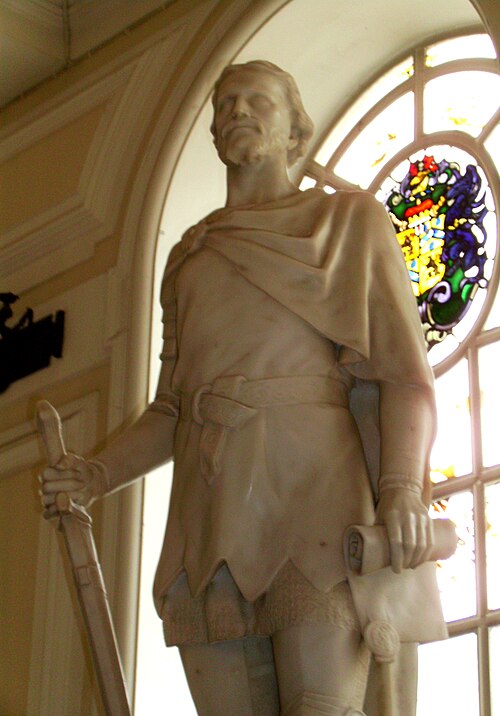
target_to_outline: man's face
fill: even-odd
[[[285,90],[280,81],[271,74],[264,71],[246,69],[230,73],[219,87],[216,96],[214,117],[215,143],[221,160],[227,165],[243,166],[254,163],[267,156],[282,154],[286,163],[287,150],[291,142],[291,123],[290,112]]]

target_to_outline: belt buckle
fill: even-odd
[[[199,387],[193,394],[192,402],[191,407],[191,412],[193,419],[197,424],[202,425],[205,423],[200,413],[200,400],[203,395],[211,392],[212,388],[211,384],[204,384]]]

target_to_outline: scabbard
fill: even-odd
[[[110,716],[130,716],[131,712],[116,637],[101,569],[98,559],[92,531],[92,520],[85,510],[74,504],[64,492],[56,496],[56,504],[59,514],[59,523],[58,528],[62,534],[71,565],[78,598],[90,645],[93,662],[106,712]]]

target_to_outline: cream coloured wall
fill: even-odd
[[[154,256],[163,205],[182,147],[220,69],[276,10],[287,4],[285,0],[179,0],[0,113],[0,286],[21,296],[20,309],[30,305],[37,319],[60,308],[66,311],[67,327],[64,358],[48,368],[12,385],[0,398],[0,507],[1,511],[0,640],[0,715],[11,716],[22,714],[98,714],[101,708],[72,604],[54,533],[41,519],[36,492],[36,475],[42,460],[32,421],[35,400],[45,397],[60,409],[71,450],[91,452],[143,408],[147,394]],[[97,539],[129,682],[133,672],[141,486],[136,486],[103,501],[93,509]]]

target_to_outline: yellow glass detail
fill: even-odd
[[[425,210],[413,217],[408,228],[397,233],[398,241],[401,247],[410,277],[414,295],[418,297],[430,289],[443,279],[446,267],[441,259],[444,242],[444,215],[434,216],[432,210]]]

